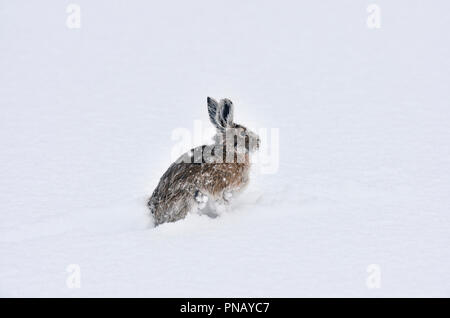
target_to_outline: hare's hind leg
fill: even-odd
[[[193,191],[191,189],[183,191],[183,195],[179,198],[178,203],[171,216],[169,222],[174,222],[179,220],[185,218],[187,214],[193,212],[197,212],[204,209],[208,201],[208,196],[198,189]]]
[[[169,199],[160,203],[160,205],[154,210],[153,214],[156,226],[167,222],[175,222],[185,218],[187,214],[193,210],[196,204],[192,192],[184,190],[177,192],[177,194]]]

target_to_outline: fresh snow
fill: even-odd
[[[450,80],[449,1],[440,0],[427,2],[417,0],[373,1],[165,1],[77,1],[81,9],[81,29],[66,28],[66,3],[59,1],[1,1],[0,7],[0,297],[69,297],[132,296],[170,297],[427,296],[450,296]],[[154,228],[145,203],[172,160],[172,153],[178,141],[172,133],[178,129],[192,130],[196,121],[209,128],[206,97],[229,98],[235,103],[235,121],[256,131],[260,128],[279,129],[278,164],[272,174],[254,168],[248,190],[217,217],[193,214],[181,221]],[[381,7],[381,29],[367,28],[367,6],[373,2]],[[70,285],[75,269],[80,284]],[[268,134],[265,142],[270,144],[277,136]]]

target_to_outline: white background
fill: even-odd
[[[380,0],[381,29],[370,29],[366,26],[368,1],[345,0],[333,1],[77,1],[81,8],[81,29],[69,29],[66,25],[68,1],[0,1],[0,296],[151,296],[155,297],[396,296],[450,296],[450,214],[450,80],[449,1]],[[145,203],[170,162],[173,130],[180,127],[191,129],[198,118],[208,125],[205,96],[228,97],[234,101],[236,123],[279,129],[279,168],[276,174],[254,174],[251,185],[230,211],[215,219],[191,214],[183,221],[152,228]],[[377,264],[381,270],[381,288],[371,289],[366,286],[368,265]],[[81,288],[67,288],[68,264],[79,264],[81,271]]]

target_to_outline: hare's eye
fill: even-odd
[[[246,135],[244,131],[240,131],[240,134],[239,132],[240,137],[245,137],[245,135]]]

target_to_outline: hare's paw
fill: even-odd
[[[202,193],[201,191],[197,190],[194,195],[194,198],[198,205],[198,208],[201,210],[205,208],[208,201],[208,196]]]
[[[223,201],[227,204],[229,204],[233,196],[233,195],[232,191],[224,191],[223,194]]]

